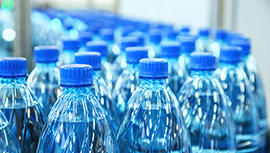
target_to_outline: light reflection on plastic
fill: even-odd
[[[60,29],[62,25],[62,22],[57,18],[53,18],[51,21],[51,25],[53,29]]]
[[[69,34],[71,38],[78,38],[79,34],[77,30],[72,28],[72,29],[69,30]]]
[[[6,29],[2,32],[2,36],[4,40],[9,41],[13,41],[14,40],[16,36],[16,32],[12,29]]]

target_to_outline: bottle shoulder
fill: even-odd
[[[32,92],[29,86],[25,83],[1,83],[0,86],[0,108],[6,109],[19,108],[31,107],[37,105],[38,105],[37,99],[36,98]]]
[[[60,72],[58,68],[56,67],[52,68],[37,68],[33,69],[33,70],[28,77],[27,82],[31,87],[36,85],[37,83],[41,83],[46,85],[47,84],[57,84],[58,86],[60,79]]]
[[[90,90],[85,90],[83,91],[74,91],[64,92],[57,100],[55,104],[49,114],[48,118],[52,120],[55,120],[63,122],[91,122],[94,118],[100,120],[106,119],[105,118],[105,114],[96,97],[92,94]]]

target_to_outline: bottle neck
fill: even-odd
[[[127,68],[130,69],[139,69],[139,63],[127,63]]]
[[[93,70],[93,77],[95,78],[99,78],[100,76],[100,70]]]
[[[167,85],[166,82],[166,78],[157,79],[149,78],[141,78],[141,86],[146,86],[150,84],[153,85],[157,85],[166,86]]]
[[[1,77],[1,82],[4,83],[10,83],[23,84],[23,85],[26,84],[26,80],[24,76],[22,77]]]
[[[229,62],[220,62],[219,65],[219,67],[223,68],[222,67],[234,66],[238,66],[239,62],[227,63]]]
[[[104,62],[108,62],[108,60],[106,56],[102,56],[101,58],[101,62],[104,63]]]
[[[37,61],[36,66],[36,68],[53,68],[57,67],[56,62],[48,63],[38,63]]]
[[[213,76],[214,75],[214,71],[208,71],[198,70],[200,71],[195,70],[191,70],[191,74],[192,78],[194,76]]]
[[[63,94],[89,94],[91,91],[91,86],[89,85],[85,86],[72,87],[66,86],[62,86],[63,88]]]

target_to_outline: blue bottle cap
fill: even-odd
[[[150,23],[142,21],[140,22],[138,22],[136,26],[136,28],[140,31],[145,32],[149,29],[150,25]]]
[[[180,29],[180,33],[189,33],[190,31],[190,27],[188,26],[184,26]]]
[[[195,70],[200,71],[198,70],[206,71],[210,71],[215,70],[217,66],[216,63],[216,59],[214,55],[210,53],[202,52],[195,52],[191,54],[190,64],[190,68],[191,70]]]
[[[159,58],[144,58],[146,59],[141,59],[139,63],[139,77],[144,78],[150,78],[154,79],[163,78],[167,78],[168,76],[168,64],[167,60]]]
[[[240,47],[228,46],[224,46],[226,47],[221,47],[220,52],[219,61],[221,62],[232,63],[236,63],[241,61],[241,49]]]
[[[210,32],[210,30],[206,28],[207,29],[200,29],[199,32],[199,36],[206,37],[208,37]]]
[[[162,31],[159,29],[153,29],[149,30],[149,38],[150,42],[152,42],[158,44],[161,42],[162,38]]]
[[[192,36],[179,36],[178,39],[180,43],[180,49],[181,53],[190,53],[194,51],[195,51],[195,47],[196,37]]]
[[[122,28],[122,32],[121,33],[122,37],[126,37],[127,36],[131,33],[134,32],[135,28],[132,26],[125,26]]]
[[[23,77],[27,76],[27,62],[26,58],[20,57],[5,57],[0,59],[0,76],[3,77]]]
[[[161,45],[161,49],[160,56],[163,57],[179,57],[180,55],[180,44],[177,42],[162,42]]]
[[[128,63],[132,63],[136,64],[139,63],[140,60],[144,58],[148,58],[148,49],[145,47],[130,47],[126,48],[126,62]]]
[[[78,51],[80,47],[80,43],[78,39],[66,38],[62,40],[63,46],[63,50],[65,50]]]
[[[60,85],[65,86],[81,86],[92,85],[93,83],[93,77],[92,66],[83,64],[72,64],[68,65],[65,65],[61,66],[60,71]]]
[[[108,54],[108,49],[107,42],[103,41],[91,41],[86,44],[87,50],[87,51],[94,52],[98,52],[103,56],[107,56]]]
[[[178,33],[173,29],[168,29],[170,30],[166,30],[166,34],[169,39],[175,39],[178,35]]]
[[[231,32],[227,32],[226,34],[226,38],[225,38],[227,43],[228,43],[232,40],[234,39],[238,39],[242,37],[243,37],[241,33]]]
[[[92,35],[94,35],[90,32],[81,32],[79,36],[79,38],[81,45],[86,45],[87,42],[92,41]]]
[[[121,51],[126,51],[124,50],[128,47],[133,47],[138,46],[138,39],[135,37],[122,37],[120,41]]]
[[[132,37],[137,37],[138,42],[138,46],[144,46],[145,44],[145,42],[144,33],[138,32],[134,32],[128,35]]]
[[[231,46],[236,46],[241,47],[242,51],[241,52],[242,55],[249,55],[251,52],[251,44],[250,39],[246,38],[242,38],[240,39],[236,39],[232,40],[227,44]]]
[[[101,29],[99,33],[100,33],[100,36],[102,40],[107,41],[114,41],[114,30],[109,28],[104,28],[106,29]]]
[[[75,56],[75,63],[78,64],[84,64],[91,65],[94,71],[95,70],[100,70],[101,68],[101,54],[97,52],[79,52],[81,53],[76,53]]]
[[[58,60],[59,55],[59,51],[57,47],[55,46],[37,46],[35,47],[34,48],[34,61],[38,63],[48,63],[57,62]]]
[[[227,33],[227,31],[222,29],[218,29],[216,32],[216,39],[223,40],[225,40]]]

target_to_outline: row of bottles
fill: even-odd
[[[226,152],[261,153],[268,152],[268,128],[265,101],[262,84],[256,62],[251,53],[251,41],[238,33],[226,33],[222,29],[216,32],[217,39],[213,41],[208,37],[209,32],[206,28],[200,32],[198,37],[190,36],[188,28],[182,28],[178,34],[166,26],[161,30],[159,25],[145,33],[139,32],[128,26],[120,26],[120,37],[117,29],[106,28],[99,31],[93,25],[91,33],[87,32],[81,33],[79,38],[62,38],[62,49],[60,53],[56,46],[39,46],[34,48],[34,58],[36,65],[26,80],[27,74],[27,62],[25,58],[15,57],[0,58],[0,114],[1,124],[0,135],[3,139],[0,149],[4,152],[93,152],[132,153],[143,152],[147,153],[166,152],[181,152],[185,153],[196,152]],[[162,35],[164,28],[167,34],[166,39]],[[138,27],[144,27],[140,23]]]

